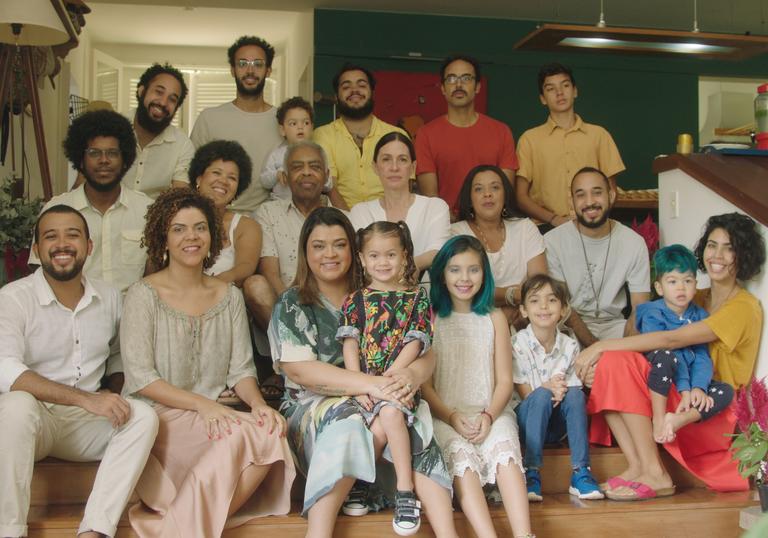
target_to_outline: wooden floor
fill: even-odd
[[[530,505],[533,529],[539,538],[588,537],[669,538],[735,538],[740,536],[739,512],[743,507],[757,505],[752,492],[718,494],[708,490],[671,460],[665,461],[678,487],[678,494],[672,497],[632,503],[605,501],[581,501],[561,492],[566,491],[570,474],[570,464],[567,450],[547,449],[542,473],[545,501]],[[33,478],[32,505],[28,524],[30,537],[73,537],[77,529],[96,469],[96,464],[78,464],[46,460],[37,464]],[[295,509],[287,516],[262,518],[223,533],[226,538],[258,537],[263,538],[301,538],[306,530],[306,521],[297,513],[300,503],[296,502]],[[391,511],[356,518],[339,515],[335,536],[339,538],[370,538],[395,535],[391,527]],[[624,464],[623,455],[616,449],[596,449],[592,452],[593,470],[600,480],[618,473]],[[502,505],[494,505],[491,509],[499,537],[512,537]],[[474,537],[463,514],[457,511],[454,515],[460,537]],[[121,538],[135,537],[126,517],[122,517],[117,536]],[[417,537],[433,536],[426,516]]]

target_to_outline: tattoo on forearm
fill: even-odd
[[[345,396],[349,395],[348,390],[344,389],[321,384],[313,387],[313,391],[319,394],[327,396]]]

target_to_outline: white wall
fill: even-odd
[[[312,69],[313,57],[313,46],[314,16],[312,11],[300,13],[296,20],[291,38],[286,45],[285,90],[283,94],[284,98],[300,95],[311,102],[312,87],[310,82],[308,88],[302,89],[299,82],[306,69],[309,82],[313,79]]]
[[[732,212],[744,212],[681,170],[677,169],[659,174],[659,213],[660,241],[662,245],[680,243],[693,249],[702,232],[707,219],[713,215]],[[746,288],[760,300],[764,311],[764,319],[768,314],[768,280],[765,267],[763,271],[755,280],[746,283]],[[763,323],[762,334],[755,375],[761,377],[768,375],[768,323]],[[672,206],[672,199],[677,192],[679,216],[675,218]],[[760,225],[760,231],[768,244],[768,227]],[[704,287],[700,278],[698,287]]]
[[[738,128],[754,122],[754,112],[753,103],[757,93],[757,87],[766,81],[757,79],[701,77],[699,81],[699,142],[701,146],[716,140],[723,140],[749,143],[749,137],[734,137],[715,135],[714,128]]]

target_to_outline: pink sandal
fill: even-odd
[[[640,482],[631,481],[624,483],[624,486],[617,491],[610,490],[606,492],[607,498],[617,501],[636,501],[652,499],[658,497],[662,497],[674,495],[676,490],[675,486],[668,487],[655,490],[646,484]]]

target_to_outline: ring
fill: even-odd
[[[216,418],[213,418],[209,419],[209,422],[218,422],[218,419]]]
[[[406,390],[409,392],[413,391],[412,390],[412,385],[409,383],[405,385]]]

